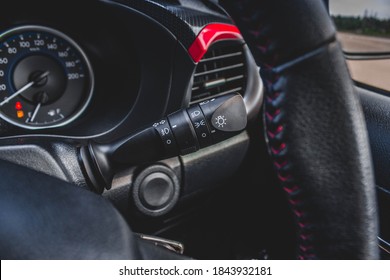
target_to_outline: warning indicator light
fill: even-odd
[[[19,118],[23,118],[24,116],[24,112],[20,110],[18,110],[17,113],[17,117]]]
[[[22,106],[21,101],[20,103],[19,101],[15,103],[15,109],[17,110],[21,110],[22,108]]]

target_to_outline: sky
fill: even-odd
[[[375,15],[379,18],[384,19],[390,19],[390,0],[329,0],[331,14],[336,15],[360,16],[364,16],[365,10],[367,10],[369,16]]]

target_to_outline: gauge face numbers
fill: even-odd
[[[27,129],[39,129],[57,127],[65,125],[76,119],[85,109],[90,101],[94,85],[93,72],[89,61],[82,49],[70,38],[61,32],[50,28],[38,26],[23,26],[7,31],[0,35],[0,117],[13,124]]]

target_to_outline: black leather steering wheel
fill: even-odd
[[[341,50],[335,39],[335,31],[324,6],[320,0],[268,0],[260,1],[248,0],[244,1],[221,1],[236,21],[261,68],[261,74],[267,89],[264,109],[265,135],[278,178],[288,197],[295,218],[298,244],[297,257],[301,259],[368,259],[379,258],[376,240],[378,227],[372,166],[365,123]],[[135,239],[125,221],[112,206],[101,197],[42,174],[0,161],[1,190],[0,201],[0,257],[4,259],[17,258],[104,259],[143,258],[177,258],[172,254],[166,254]]]
[[[298,259],[367,259],[378,258],[378,250],[376,242],[378,226],[372,164],[364,118],[340,47],[336,40],[336,32],[322,1],[304,0],[291,1],[277,0],[247,1],[226,1],[225,6],[236,21],[258,64],[261,68],[260,72],[266,87],[266,93],[264,110],[265,134],[270,155],[282,187],[285,191],[294,214],[298,241],[297,255]]]

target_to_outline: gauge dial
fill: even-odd
[[[0,35],[0,117],[13,124],[27,129],[39,129],[57,127],[65,125],[76,119],[86,108],[91,98],[94,85],[94,77],[90,62],[80,47],[70,38],[64,34],[51,28],[39,26],[22,26],[6,31]]]

